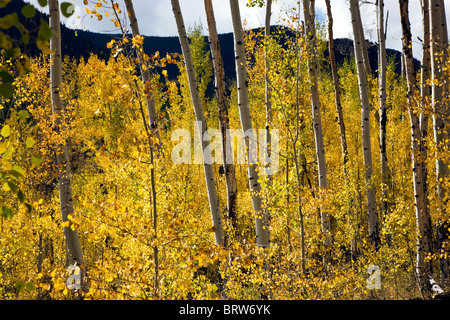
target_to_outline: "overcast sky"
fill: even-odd
[[[177,32],[171,8],[170,0],[133,0],[141,34],[149,36],[176,36]],[[68,27],[83,29],[98,32],[112,32],[117,31],[109,18],[100,22],[86,13],[86,7],[81,0],[67,0],[73,2],[75,6],[75,15],[71,18],[62,20]],[[351,23],[348,5],[348,0],[331,0],[334,24],[333,28],[334,38],[351,38]],[[385,15],[389,11],[387,38],[387,47],[401,51],[401,30],[398,0],[385,0]],[[204,12],[204,0],[179,0],[187,29],[200,22],[206,29],[206,18]],[[410,0],[409,10],[413,36],[413,45],[415,58],[420,59],[420,43],[416,36],[422,37],[422,18],[420,6],[420,0]],[[228,0],[213,0],[218,31],[220,33],[232,32],[232,25]],[[377,36],[376,27],[376,7],[372,4],[362,4],[361,12],[366,38],[375,41]],[[263,26],[265,12],[264,8],[250,8],[246,7],[247,0],[239,0],[241,7],[241,17],[247,21],[248,27],[254,28]],[[290,7],[296,6],[297,0],[278,0],[273,6],[272,24],[282,24],[282,19]],[[324,0],[316,0],[316,14],[319,21],[326,21],[326,9]],[[450,0],[444,0],[446,9],[450,10]],[[34,4],[39,8],[36,0],[25,0]],[[123,1],[119,0],[120,7],[125,8]],[[450,21],[450,12],[447,12],[447,20]],[[88,5],[93,10],[93,4]],[[90,0],[94,4],[96,0]]]

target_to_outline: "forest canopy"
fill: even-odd
[[[74,4],[52,0],[38,1],[40,6],[49,8],[50,16],[41,15],[32,4],[24,4],[20,10],[10,10],[16,1],[0,0],[0,300],[94,299],[269,299],[280,300],[442,299],[450,291],[449,115],[449,50],[444,0],[422,0],[419,5],[400,0],[401,25],[387,24],[383,0],[369,2],[377,19],[378,40],[375,44],[365,40],[358,0],[347,1],[354,38],[341,41],[333,38],[332,1],[327,0],[327,22],[317,23],[314,0],[290,1],[284,27],[274,26],[272,1],[248,1],[247,6],[266,8],[265,28],[249,29],[239,11],[243,1],[230,0],[233,33],[225,37],[217,33],[213,1],[203,0],[208,25],[186,29],[178,0],[171,0],[174,22],[178,29],[177,46],[165,44],[160,52],[141,35],[132,0],[84,0],[83,12],[97,20],[107,19],[121,32],[103,41],[101,53],[83,36],[75,49],[84,53],[72,55],[60,19],[74,14]],[[413,56],[409,14],[412,9],[423,13],[422,56]],[[386,49],[386,26],[402,29],[402,53]],[[340,46],[352,51],[347,56]]]

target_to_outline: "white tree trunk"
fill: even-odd
[[[273,116],[272,112],[271,93],[271,89],[269,77],[270,64],[267,52],[269,44],[271,33],[271,28],[272,0],[268,0],[266,5],[265,26],[265,42],[266,40],[265,49],[265,99],[266,113],[265,142],[264,146],[268,149],[266,153],[269,158],[271,155],[271,144],[272,140],[270,131],[272,128],[272,124]],[[266,175],[267,185],[272,185],[273,181],[273,173],[270,169]],[[271,162],[268,158],[267,164]]]
[[[335,102],[338,122],[340,130],[341,148],[343,165],[343,169],[345,177],[347,177],[347,163],[349,158],[348,153],[348,148],[347,143],[345,126],[341,102],[341,93],[340,89],[339,78],[336,61],[334,47],[333,24],[333,20],[331,8],[330,0],[325,0],[326,5],[327,9],[328,25],[328,31],[329,51],[331,68],[333,80],[334,89],[335,93]]]
[[[449,113],[448,102],[443,99],[449,95],[449,81],[444,70],[445,64],[448,60],[448,39],[444,1],[440,0],[429,0],[430,21],[431,53],[431,68],[432,90],[433,119],[434,137],[438,155],[436,162],[437,195],[441,202],[439,205],[440,217],[447,217],[445,194],[448,192],[442,183],[450,174],[450,169],[448,165],[442,158],[443,155],[449,152],[449,141],[450,135],[448,132],[448,115]],[[444,285],[449,280],[450,274],[450,263],[448,258],[440,259],[441,271],[441,281]],[[445,240],[438,235],[438,244],[440,248]],[[442,224],[439,228],[443,228]]]
[[[233,27],[236,66],[238,97],[238,101],[241,124],[244,135],[245,145],[249,153],[248,160],[248,171],[249,185],[252,196],[252,204],[255,216],[256,238],[256,242],[259,247],[270,247],[269,216],[267,211],[262,210],[261,199],[260,193],[261,189],[258,173],[256,169],[256,164],[252,163],[250,156],[251,153],[250,138],[244,134],[248,132],[253,132],[253,139],[256,139],[256,133],[253,129],[251,119],[249,107],[248,87],[248,83],[243,31],[238,0],[230,0],[230,4]]]
[[[378,51],[379,67],[378,71],[379,85],[379,91],[380,121],[379,119],[380,127],[380,149],[381,171],[382,212],[384,218],[387,216],[388,210],[388,199],[387,201],[388,192],[387,188],[388,184],[388,168],[387,163],[386,140],[387,114],[386,105],[386,71],[387,67],[386,48],[386,40],[384,26],[384,0],[378,0],[377,13],[377,25],[379,46]]]
[[[198,89],[198,84],[191,53],[184,23],[180,6],[178,0],[171,0],[172,8],[176,23],[184,60],[188,77],[190,91],[194,108],[199,136],[202,142],[202,147],[204,171],[209,202],[213,225],[215,232],[215,241],[217,245],[224,245],[224,232],[216,186],[214,178],[213,166],[205,160],[205,150],[208,146],[210,141],[205,120],[203,107],[201,101]]]
[[[305,20],[305,29],[308,47],[311,59],[308,60],[308,64],[310,80],[311,100],[313,123],[313,128],[315,139],[316,156],[318,164],[318,173],[319,187],[323,192],[328,188],[327,181],[327,169],[325,155],[325,151],[321,117],[321,107],[318,86],[318,63],[316,55],[317,46],[316,43],[315,20],[315,0],[303,0]],[[325,236],[325,247],[328,248],[331,246],[331,226],[328,212],[321,210],[321,221],[322,231]]]
[[[357,39],[361,39],[360,30],[358,23],[358,0],[350,0],[350,10],[352,22],[354,41],[355,57],[358,76],[358,80],[361,104],[362,140],[363,153],[365,172],[366,191],[367,201],[367,212],[369,235],[369,239],[372,245],[378,246],[379,242],[378,218],[376,198],[376,191],[373,184],[372,177],[373,173],[372,158],[370,135],[370,106],[367,81],[366,72],[364,65],[363,52],[363,44]]]
[[[370,60],[368,55],[368,51],[367,44],[365,38],[364,28],[363,27],[361,17],[359,4],[358,0],[358,5],[353,8],[356,10],[357,25],[358,31],[359,29],[358,36],[358,41],[362,42],[362,47],[363,61],[365,69],[367,75],[371,75],[371,71]]]
[[[432,251],[432,241],[431,218],[426,208],[423,171],[421,158],[423,143],[421,139],[420,125],[419,118],[415,110],[413,109],[416,103],[414,97],[416,85],[412,47],[412,40],[408,10],[408,0],[399,0],[402,30],[403,34],[402,43],[402,52],[405,58],[405,68],[408,90],[407,94],[411,128],[412,169],[413,173],[414,191],[416,218],[418,232],[417,243],[417,256],[416,267],[421,291],[426,290],[428,278],[431,273],[431,262],[425,259]]]
[[[50,56],[51,63],[50,66],[50,80],[51,92],[52,112],[54,119],[53,127],[57,135],[58,141],[56,145],[56,164],[58,175],[60,202],[62,221],[65,222],[69,221],[69,226],[63,228],[66,243],[67,259],[68,266],[76,263],[81,270],[81,283],[83,286],[83,280],[86,269],[83,258],[81,247],[77,230],[71,228],[72,224],[69,219],[69,215],[74,216],[74,211],[72,189],[71,171],[69,159],[69,147],[66,136],[64,125],[64,113],[65,109],[62,102],[60,94],[62,85],[62,61],[59,5],[58,0],[49,0],[50,26],[53,33],[50,43],[50,48],[52,52]]]
[[[421,159],[422,159],[422,168],[424,181],[425,203],[425,208],[429,215],[428,182],[427,157],[428,153],[427,147],[428,133],[428,120],[429,118],[427,108],[429,104],[431,96],[430,75],[431,62],[430,59],[430,38],[429,5],[429,0],[421,0],[422,13],[423,19],[423,43],[422,52],[421,75],[421,102],[420,127],[422,144],[423,144]]]
[[[221,50],[217,30],[212,0],[204,0],[206,14],[209,34],[209,39],[215,74],[215,87],[217,100],[219,111],[219,122],[222,139],[222,152],[224,173],[226,178],[227,198],[227,204],[228,218],[235,229],[239,226],[237,225],[236,208],[237,184],[235,174],[235,167],[233,163],[233,159],[228,159],[230,155],[226,151],[231,149],[231,143],[230,138],[227,138],[227,130],[230,129],[228,111],[228,103],[226,93],[225,73]]]
[[[149,117],[149,124],[151,133],[158,138],[160,145],[161,141],[157,121],[157,113],[155,103],[152,92],[150,91],[147,96],[146,100]],[[132,32],[133,37],[139,36],[140,33],[136,16],[132,0],[124,0],[130,21]],[[139,61],[139,65],[142,79],[144,83],[151,83],[150,72],[148,68],[142,68],[145,64],[143,47],[138,47],[140,48],[136,48],[136,53],[138,57]]]

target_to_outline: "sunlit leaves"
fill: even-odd
[[[2,127],[0,135],[1,134],[4,138],[9,137],[9,136],[11,132],[11,130],[10,125],[7,124]]]

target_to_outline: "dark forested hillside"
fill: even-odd
[[[67,28],[63,23],[61,26],[62,48],[63,55],[77,58],[82,57],[87,58],[91,53],[97,55],[101,58],[106,59],[109,55],[109,51],[105,46],[112,39],[122,38],[122,35],[97,33],[84,30],[75,30]],[[146,36],[144,43],[144,51],[150,53],[158,51],[162,54],[168,53],[181,53],[181,48],[177,36],[170,37]],[[233,38],[233,33],[219,34],[219,39],[223,53],[224,66],[227,79],[231,80],[235,78],[235,72]],[[335,47],[337,64],[341,65],[344,60],[354,56],[353,41],[349,39],[343,38],[341,39],[335,39]],[[20,15],[18,16],[30,31],[38,28],[41,17],[48,22],[48,15],[41,13],[30,19],[26,19]],[[368,42],[368,51],[372,70],[376,73],[378,61],[376,44]],[[19,12],[26,3],[21,0],[16,0],[3,9],[1,9],[3,13]],[[387,55],[392,57],[396,64],[396,72],[400,73],[401,67],[400,62],[401,52],[387,48]],[[170,78],[174,78],[178,75],[177,68],[173,66],[168,66]],[[33,44],[25,48],[32,56],[40,52]],[[415,60],[416,68],[420,63]],[[325,50],[325,56],[328,56],[328,50]],[[12,28],[10,32],[16,32]],[[33,34],[36,35],[37,29]],[[276,28],[271,31],[275,32]]]

